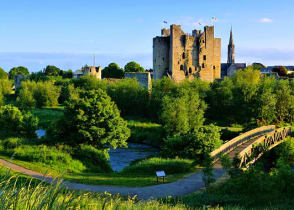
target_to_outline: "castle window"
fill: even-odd
[[[214,71],[216,68],[214,65],[213,67]]]
[[[192,68],[190,66],[189,71],[190,75],[192,72]]]
[[[203,62],[202,64],[202,68],[205,68],[205,64]]]
[[[184,68],[182,64],[180,67],[180,70],[184,70]]]
[[[98,69],[97,67],[96,70],[97,74],[99,70]]]
[[[206,55],[203,55],[203,60],[206,60]]]
[[[183,59],[185,59],[185,53],[183,53],[182,56]]]
[[[162,59],[164,62],[164,57]]]
[[[206,41],[202,40],[203,43],[206,43],[204,42]]]

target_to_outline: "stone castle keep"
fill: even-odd
[[[174,81],[179,82],[187,78],[188,79],[199,78],[205,81],[211,82],[217,79],[221,78],[221,38],[214,38],[214,26],[204,26],[204,33],[200,30],[193,30],[191,35],[184,33],[179,25],[171,25],[169,29],[162,29],[161,36],[153,37],[153,76],[155,80],[159,79],[165,76],[171,77]]]

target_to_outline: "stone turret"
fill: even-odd
[[[235,63],[235,47],[233,37],[232,27],[231,29],[230,34],[230,39],[228,47],[228,58],[227,63],[230,64]]]

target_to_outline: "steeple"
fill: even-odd
[[[233,35],[232,28],[231,26],[230,37],[230,39],[228,47],[228,58],[227,63],[231,64],[234,63],[235,63],[235,47],[233,39]]]

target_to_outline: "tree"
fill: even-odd
[[[18,66],[20,67],[15,67],[10,70],[9,73],[9,79],[13,80],[15,75],[20,74],[26,76],[30,75],[29,74],[29,72],[27,68],[22,66]]]
[[[66,103],[64,117],[62,120],[57,123],[56,131],[55,135],[63,138],[67,144],[75,145],[82,144],[86,144],[94,146],[95,148],[103,150],[109,147],[114,148],[127,146],[126,140],[130,137],[130,132],[126,122],[120,117],[120,113],[115,103],[111,101],[110,97],[101,88],[96,90],[84,91],[80,91],[80,97],[72,98]]]
[[[124,68],[125,72],[145,72],[145,69],[144,68],[140,66],[141,65],[133,61],[132,61],[128,63],[127,63]]]
[[[0,108],[0,121],[1,127],[0,129],[5,130],[3,131],[14,133],[20,136],[27,137],[33,137],[36,135],[35,132],[37,130],[38,126],[38,118],[34,117],[30,112],[21,112],[18,108],[11,105],[6,105],[1,107]]]
[[[6,72],[0,67],[0,79],[8,79],[8,76]]]
[[[278,73],[279,76],[286,76],[288,72],[289,71],[285,68],[287,67],[281,66],[275,66],[272,70],[272,72],[274,72]]]
[[[0,106],[4,105],[4,97],[1,91],[0,92]]]
[[[44,73],[48,76],[59,76],[59,75],[61,71],[60,69],[55,66],[51,65],[47,65],[44,71]]]
[[[164,96],[162,103],[162,107],[161,120],[163,123],[166,131],[169,136],[184,134],[197,129],[198,127],[202,126],[204,119],[203,114],[204,116],[204,111],[206,107],[205,103],[200,99],[198,93],[195,91],[191,91],[184,89],[180,89],[178,94],[176,94],[173,96]]]
[[[110,63],[109,65],[102,70],[102,77],[105,78],[119,78],[119,79],[123,77],[124,73],[124,70],[117,65],[119,64],[114,63]]]
[[[211,152],[221,146],[222,142],[220,139],[220,135],[219,131],[220,131],[218,127],[213,125],[209,125],[207,126],[203,126],[193,131],[186,134],[171,137],[167,137],[164,142],[161,153],[163,156],[171,158],[179,157],[197,160],[199,163],[205,159],[205,155]]]
[[[267,68],[261,63],[253,63],[252,65],[253,69],[255,69],[259,70],[265,68]]]
[[[288,80],[279,80],[278,83],[276,91],[277,100],[276,107],[278,121],[283,122],[289,118],[290,117],[291,118],[292,116],[288,115],[292,112],[290,110],[293,106],[294,101],[293,98],[294,96],[292,95],[291,94],[291,88]]]
[[[22,88],[21,88],[18,95],[17,100],[18,106],[23,109],[27,110],[32,109],[36,107],[36,100],[34,99],[32,91],[31,92],[27,86],[26,86]]]

